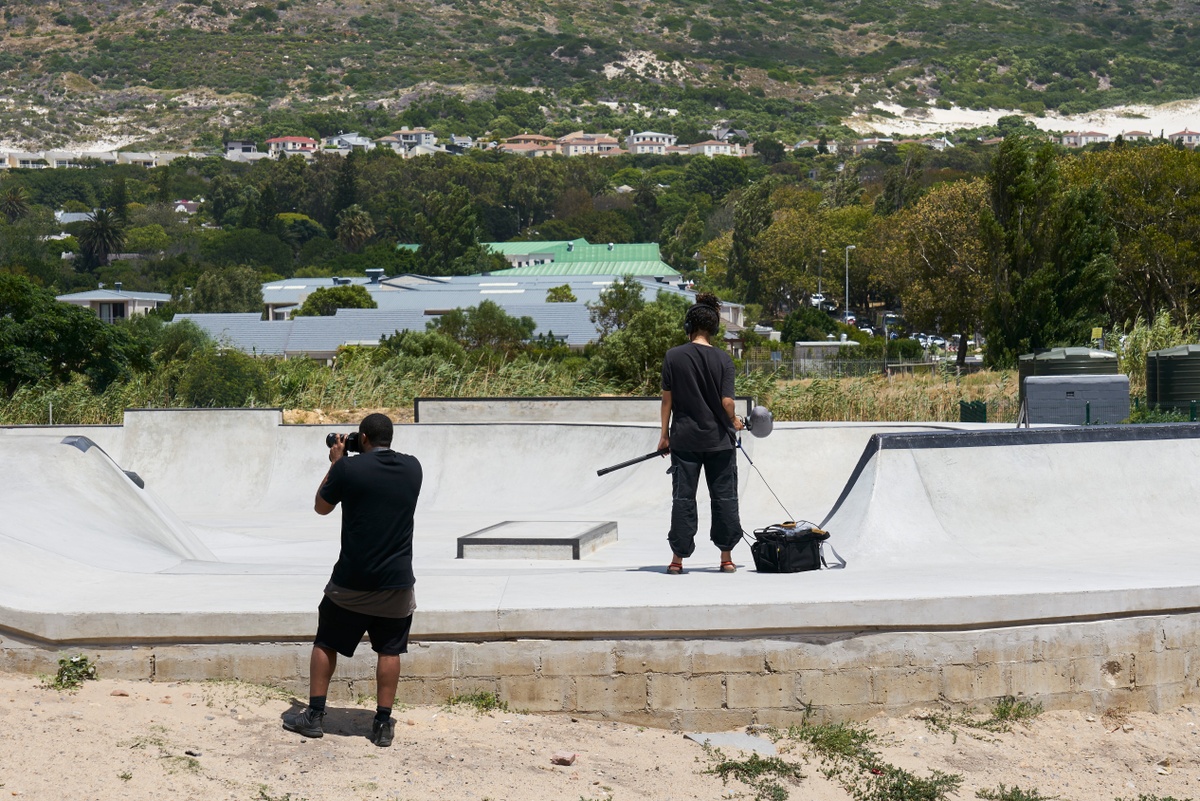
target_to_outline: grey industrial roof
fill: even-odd
[[[599,333],[590,319],[587,304],[598,302],[601,291],[624,277],[618,273],[603,275],[551,275],[517,276],[480,275],[443,277],[396,275],[377,284],[361,276],[349,280],[367,287],[379,309],[341,309],[331,317],[300,317],[284,321],[262,321],[259,314],[176,315],[176,320],[190,319],[217,339],[246,352],[260,354],[329,356],[344,344],[372,343],[399,330],[424,330],[427,322],[449,309],[477,307],[484,299],[493,301],[513,317],[529,316],[536,322],[535,336],[552,334],[574,348],[594,341]],[[270,304],[300,303],[315,288],[334,285],[331,278],[295,278],[264,284],[264,302]],[[645,300],[653,301],[659,291],[691,298],[692,291],[680,280],[639,276]],[[577,301],[568,303],[546,303],[548,289],[564,285],[569,286]]]

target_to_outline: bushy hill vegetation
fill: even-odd
[[[691,0],[532,0],[415,0],[193,0],[0,0],[0,97],[0,137],[42,148],[109,136],[150,146],[212,146],[223,132],[328,134],[355,127],[377,135],[405,122],[432,126],[441,133],[508,135],[524,128],[558,134],[582,126],[598,129],[667,128],[688,142],[714,121],[726,119],[756,136],[798,137],[833,131],[845,112],[887,98],[912,108],[933,104],[1074,112],[1135,101],[1160,101],[1200,95],[1200,25],[1186,0],[1014,0],[1002,3],[985,0],[717,0],[700,4]]]

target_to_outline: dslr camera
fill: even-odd
[[[345,449],[346,453],[362,453],[362,448],[359,431],[356,431],[345,435]],[[332,448],[338,443],[339,435],[335,433],[328,433],[326,439],[326,448]]]

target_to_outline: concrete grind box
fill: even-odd
[[[1050,709],[1166,711],[1200,698],[1193,662],[1200,658],[1200,613],[1190,613],[1087,622],[940,632],[828,633],[775,638],[552,640],[413,643],[403,659],[398,701],[413,704],[442,704],[449,696],[479,690],[493,691],[517,710],[539,713],[566,713],[654,726],[716,730],[756,723],[784,725],[798,721],[806,703],[824,720],[851,720],[944,704],[979,706],[1006,695],[1028,698]],[[84,653],[96,662],[100,678],[157,681],[238,680],[285,687],[303,698],[307,690],[308,643],[212,644],[51,649],[6,637],[0,644],[0,671],[52,674],[60,656]],[[374,692],[374,659],[368,651],[353,660],[341,660],[329,694],[336,703],[347,703],[360,694]]]

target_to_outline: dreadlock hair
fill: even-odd
[[[719,300],[713,293],[701,293],[696,296],[695,303],[688,311],[685,317],[685,326],[692,332],[703,332],[710,336],[716,335],[719,331],[720,325],[719,311],[722,305]]]

